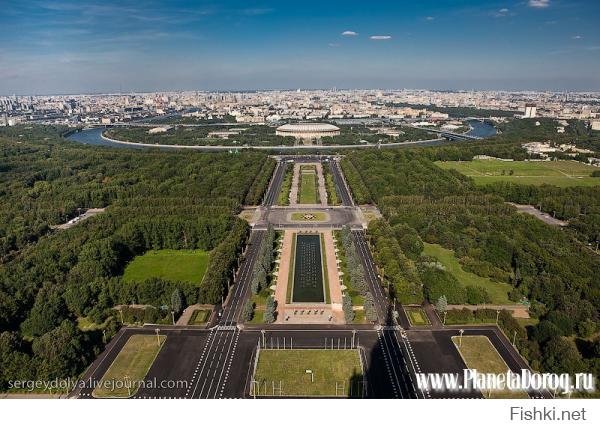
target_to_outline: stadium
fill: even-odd
[[[276,135],[283,136],[290,136],[295,138],[304,140],[317,139],[324,137],[336,136],[340,134],[340,129],[333,125],[325,123],[301,123],[297,124],[286,124],[281,126],[276,129]]]

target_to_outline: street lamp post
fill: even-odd
[[[131,396],[131,387],[129,381],[129,376],[127,375],[125,375],[124,378],[127,390],[128,390],[128,396]]]
[[[160,346],[160,339],[159,335],[160,329],[158,328],[155,329],[157,340],[157,345]]]
[[[464,331],[464,329],[460,329],[459,331],[460,335],[459,343],[459,347],[462,347],[462,339]]]
[[[171,311],[172,317],[172,324],[175,325],[174,311]]]
[[[263,343],[263,348],[266,347],[265,336],[265,330],[261,330],[262,339]]]
[[[496,320],[496,324],[498,325],[500,310],[498,308],[496,311],[497,315]]]
[[[354,348],[355,342],[355,338],[357,331],[355,330],[353,330],[352,333],[353,334],[352,339],[352,348]]]
[[[312,370],[310,369],[306,369],[305,371],[306,373],[311,375],[311,383],[315,382],[314,381],[314,374]]]
[[[443,325],[447,324],[446,323],[446,319],[447,311],[444,311],[444,314]]]

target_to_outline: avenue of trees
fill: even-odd
[[[385,217],[369,224],[368,235],[373,246],[373,253],[384,282],[401,303],[421,302],[424,296],[435,303],[443,294],[449,303],[484,302],[488,299],[483,291],[458,289],[455,279],[438,269],[434,258],[420,256],[423,242],[436,243],[453,250],[465,270],[512,284],[511,299],[517,301],[525,297],[531,302],[530,314],[541,320],[538,325],[525,330],[510,317],[503,316],[501,325],[506,332],[517,331],[517,344],[522,354],[528,358],[534,368],[545,370],[584,368],[598,375],[599,357],[590,352],[596,348],[593,333],[598,333],[600,300],[600,257],[579,240],[581,235],[590,240],[597,229],[580,221],[582,216],[596,216],[598,188],[588,190],[524,187],[499,185],[477,188],[470,179],[454,171],[443,171],[430,161],[447,152],[447,148],[351,152],[341,164],[357,201],[376,203]],[[506,198],[552,207],[566,217],[573,216],[574,227],[562,229],[547,225],[530,215],[518,213],[515,208],[504,202]],[[579,336],[577,341],[570,340],[574,336]]]
[[[346,262],[345,270],[348,274],[350,285],[345,285],[358,292],[364,299],[364,307],[366,319],[374,323],[377,319],[377,314],[374,306],[373,297],[369,289],[366,281],[364,268],[357,252],[350,228],[345,225],[340,232],[340,239],[342,246],[341,251],[345,258]],[[353,320],[354,316],[354,311],[350,312],[352,305],[351,300],[349,307],[346,301],[351,297],[346,293],[344,296],[344,313],[349,321]]]
[[[0,390],[6,389],[9,379],[43,379],[51,377],[76,377],[103,348],[103,328],[107,339],[118,329],[120,321],[170,322],[170,309],[180,312],[184,304],[220,302],[227,290],[249,232],[248,224],[235,216],[242,203],[257,204],[264,194],[274,163],[263,154],[252,152],[240,154],[201,154],[189,152],[134,151],[78,145],[62,139],[65,129],[39,126],[4,127],[0,132],[0,344]],[[210,251],[209,266],[201,284],[152,278],[144,281],[123,282],[123,269],[132,258],[152,249],[199,249]],[[108,207],[106,211],[66,230],[54,230],[50,226],[64,222],[91,207]],[[77,321],[84,318],[102,329],[83,332],[78,328]],[[143,308],[122,307],[120,312],[113,309],[124,304],[142,304]]]

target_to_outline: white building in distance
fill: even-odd
[[[323,137],[328,137],[340,135],[340,129],[336,126],[325,123],[299,123],[297,124],[286,124],[281,126],[276,129],[276,135],[281,136],[290,136],[299,139],[304,140],[319,139]]]
[[[537,108],[535,104],[533,104],[527,103],[525,106],[525,111],[523,117],[524,118],[535,118],[537,115]]]

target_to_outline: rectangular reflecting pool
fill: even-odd
[[[301,302],[316,303],[321,303],[325,302],[321,240],[321,234],[298,234],[296,237],[293,284],[292,302],[297,303]]]

